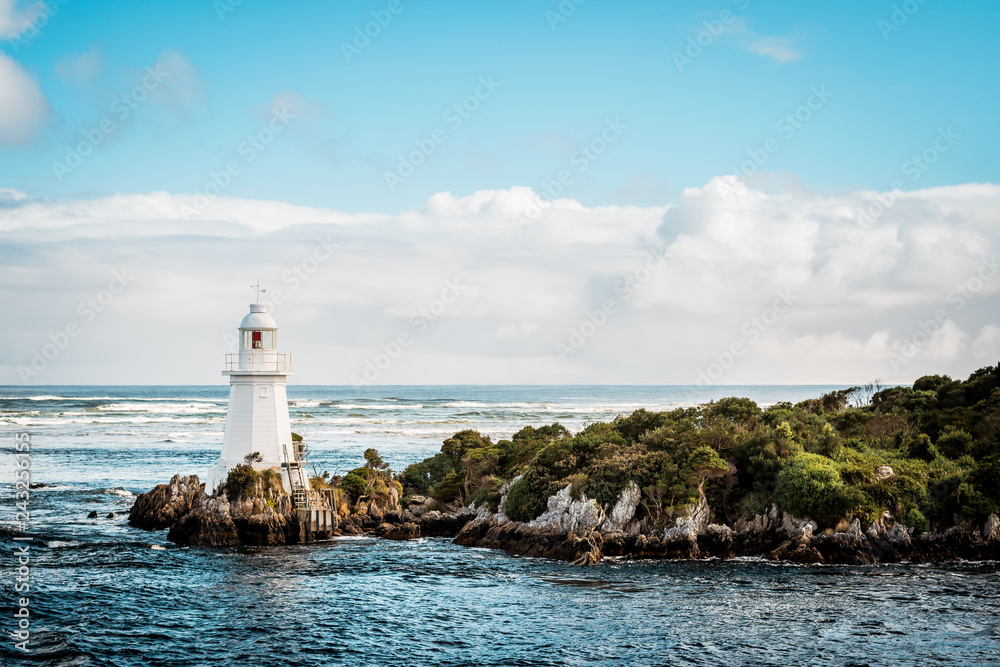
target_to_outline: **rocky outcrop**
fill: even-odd
[[[411,540],[421,538],[421,533],[420,526],[412,522],[405,522],[401,524],[382,523],[373,531],[376,536],[392,540]]]
[[[584,493],[577,500],[572,497],[571,485],[567,485],[547,501],[547,511],[527,524],[529,527],[538,531],[573,533],[589,532],[593,531],[606,520],[606,516],[596,501],[588,499]]]
[[[600,561],[603,556],[601,548],[602,538],[596,531],[589,530],[580,534],[558,532],[508,520],[498,524],[494,518],[483,518],[471,521],[464,526],[454,540],[455,544],[485,548],[500,549],[515,555],[552,558],[583,564],[592,564]]]
[[[404,509],[390,494],[340,504],[326,533],[309,533],[285,493],[259,486],[230,500],[223,487],[209,497],[196,477],[178,477],[137,497],[129,516],[130,525],[153,530],[169,528],[168,540],[188,546],[276,545],[297,543],[342,534],[369,534],[393,540],[411,540],[423,537],[452,537],[458,545],[499,549],[515,555],[554,558],[581,565],[596,564],[609,557],[640,559],[689,559],[751,556],[804,563],[851,564],[909,561],[918,563],[953,560],[1000,560],[1000,518],[992,514],[982,523],[965,520],[945,530],[918,534],[887,514],[867,526],[856,518],[821,532],[813,520],[792,517],[773,506],[767,513],[740,518],[731,525],[712,523],[712,511],[704,500],[690,506],[667,527],[651,527],[649,517],[636,518],[642,491],[631,483],[610,508],[603,508],[582,493],[575,497],[569,484],[547,500],[546,512],[529,522],[514,522],[503,512],[509,485],[502,485],[496,513],[484,506],[477,509],[414,495]]]
[[[642,496],[641,490],[635,482],[629,482],[628,486],[623,492],[607,517],[600,527],[601,532],[624,532],[633,518]],[[638,530],[637,523],[633,529]]]
[[[160,530],[174,525],[193,508],[196,498],[203,494],[203,486],[197,476],[182,476],[178,474],[173,477],[168,484],[160,484],[150,491],[137,497],[129,513],[129,525],[147,530]]]
[[[609,557],[641,559],[686,559],[752,556],[803,563],[858,564],[907,561],[918,562],[953,560],[1000,560],[1000,518],[991,514],[980,527],[968,521],[941,532],[927,532],[914,537],[912,529],[885,516],[864,528],[859,518],[843,522],[834,529],[819,532],[816,522],[787,515],[774,506],[766,514],[741,518],[732,526],[711,523],[711,510],[704,501],[692,505],[669,526],[662,530],[647,530],[642,522],[633,519],[639,500],[636,488],[627,487],[608,515],[584,496],[572,500],[568,486],[549,499],[547,512],[530,522],[518,524],[499,511],[494,514],[482,510],[462,528],[453,542],[460,545],[500,549],[518,555],[554,558],[578,564],[592,564]]]
[[[224,485],[211,495],[206,494],[197,476],[183,477],[176,474],[169,484],[159,485],[149,492],[138,495],[129,515],[129,525],[148,530],[169,529],[167,537],[172,542],[186,546],[280,545],[297,543],[328,537],[336,528],[336,516],[330,533],[309,532],[299,518],[290,499],[277,482],[259,482],[251,488],[230,498]]]

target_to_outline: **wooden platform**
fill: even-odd
[[[336,528],[336,523],[331,509],[317,509],[297,509],[296,514],[300,525],[304,526],[307,532],[312,533],[322,533],[331,532]]]

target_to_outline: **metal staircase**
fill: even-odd
[[[288,473],[294,509],[310,509],[309,489],[303,484],[303,467],[306,461],[307,449],[302,443],[293,443],[294,456],[289,456],[287,445],[283,446],[286,460],[283,464]]]
[[[300,527],[307,534],[307,539],[328,538],[337,527],[336,516],[331,508],[323,508],[318,492],[314,492],[309,488],[305,468],[307,461],[308,449],[304,442],[292,442],[293,453],[289,456],[288,445],[284,446],[285,461],[282,465],[287,469],[296,516]]]

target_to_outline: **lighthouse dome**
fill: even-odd
[[[250,313],[244,317],[240,324],[240,329],[245,330],[276,330],[277,326],[275,320],[267,313],[267,304],[250,304]]]

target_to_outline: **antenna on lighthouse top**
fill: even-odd
[[[255,289],[256,293],[256,303],[260,304],[259,303],[260,293],[266,293],[266,289],[261,289],[259,279],[256,284],[251,286],[251,288]]]

